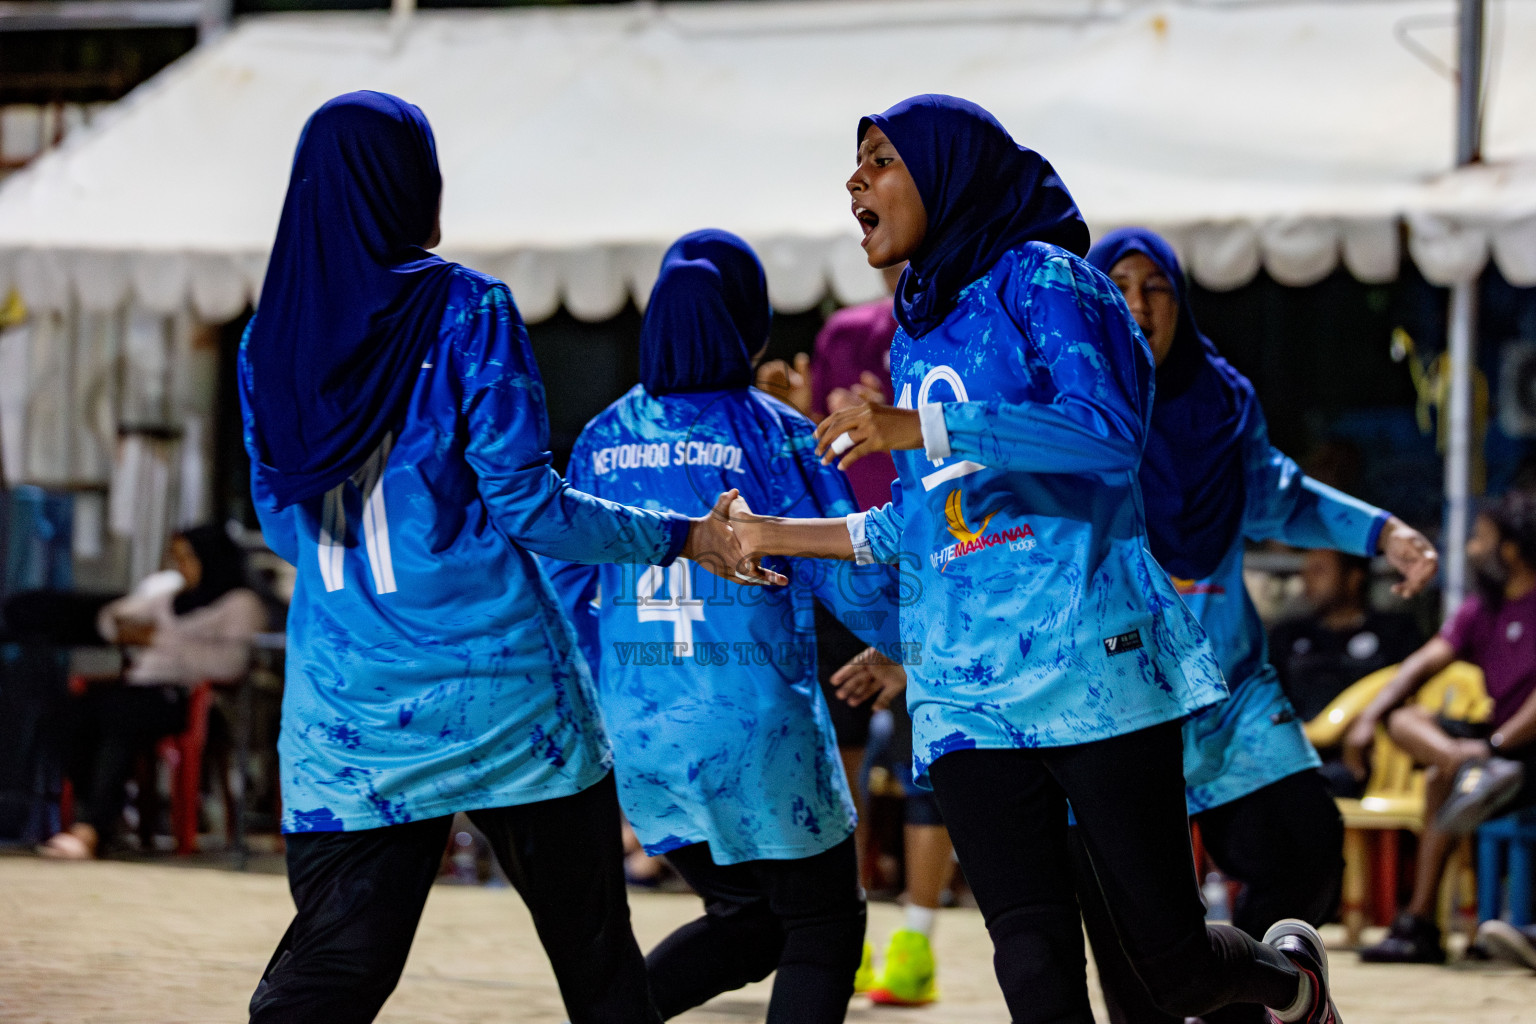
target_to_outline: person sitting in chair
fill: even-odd
[[[1306,552],[1300,576],[1308,611],[1303,615],[1278,624],[1270,633],[1271,657],[1283,688],[1301,720],[1310,721],[1320,715],[1341,692],[1370,673],[1399,663],[1421,645],[1424,635],[1408,614],[1373,610],[1368,599],[1371,565],[1366,557],[1321,547]],[[1334,797],[1359,797],[1364,785],[1343,762],[1341,749],[1319,750],[1323,763],[1320,769]]]
[[[1367,962],[1440,963],[1445,959],[1439,929],[1432,918],[1439,882],[1457,835],[1469,833],[1500,810],[1536,802],[1536,788],[1530,781],[1536,773],[1536,494],[1512,490],[1478,517],[1465,549],[1477,586],[1437,635],[1404,661],[1395,676],[1358,717],[1345,737],[1345,758],[1359,778],[1365,777],[1367,753],[1374,743],[1377,724],[1385,720],[1391,738],[1426,769],[1426,822],[1420,840],[1412,898],[1383,941],[1360,952]],[[1481,667],[1494,708],[1490,721],[1483,728],[1451,721],[1405,702],[1433,677],[1459,658]]]
[[[96,624],[102,637],[132,650],[120,685],[93,686],[71,701],[65,724],[69,775],[79,802],[76,822],[44,843],[39,852],[54,859],[81,860],[93,858],[111,837],[123,812],[125,788],[138,753],[153,742],[186,729],[189,688],[205,680],[235,679],[246,670],[251,639],[267,625],[266,607],[247,582],[244,553],[220,525],[188,529],[174,537],[169,548],[176,572],[153,574],[129,595],[103,606]]]

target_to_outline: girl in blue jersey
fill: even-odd
[[[804,522],[743,517],[737,528],[749,550],[915,563],[922,597],[902,615],[903,638],[919,648],[907,667],[917,773],[930,781],[993,940],[997,975],[1014,1021],[1090,1021],[1080,921],[1066,837],[1069,800],[1120,937],[1158,1005],[1177,1015],[1197,1015],[1232,1002],[1264,1003],[1283,1021],[1333,1021],[1321,939],[1303,922],[1280,922],[1261,944],[1231,926],[1207,926],[1192,866],[1184,803],[1180,720],[1227,695],[1200,627],[1149,553],[1136,474],[1151,412],[1153,359],[1114,284],[1086,263],[1087,230],[1063,183],[1041,156],[1016,144],[989,113],[966,101],[928,94],[859,122],[857,168],[847,184],[871,265],[911,259],[895,301],[900,325],[890,358],[897,406],[863,406],[832,415],[817,428],[822,452],[846,465],[872,451],[894,450],[900,480],[891,504],[863,515]]]
[[[1424,536],[1393,516],[1310,479],[1269,443],[1265,419],[1249,381],[1226,362],[1194,324],[1178,259],[1166,240],[1145,229],[1129,228],[1107,234],[1087,255],[1088,262],[1109,276],[1122,291],[1157,363],[1157,392],[1139,478],[1147,513],[1150,548],[1208,634],[1232,693],[1227,700],[1192,716],[1184,725],[1184,766],[1188,805],[1208,852],[1226,874],[1246,883],[1233,911],[1233,924],[1254,936],[1279,917],[1298,917],[1320,926],[1337,907],[1342,871],[1343,822],[1317,768],[1319,761],[1267,658],[1266,632],[1242,579],[1245,540],[1277,539],[1300,547],[1328,547],[1368,556],[1381,552],[1405,575],[1397,592],[1412,595],[1435,576],[1437,554]],[[1177,1018],[1156,1009],[1126,962],[1087,863],[1078,846],[1084,914],[1113,1020],[1134,1024],[1177,1024]],[[1263,1022],[1263,1008],[1244,1004],[1205,1015],[1211,1023]]]
[[[667,1019],[777,970],[767,1020],[772,1024],[836,1024],[844,1019],[863,943],[865,913],[853,838],[856,819],[825,700],[817,681],[813,602],[820,601],[864,639],[891,649],[898,641],[893,572],[794,560],[782,565],[790,586],[766,592],[716,587],[684,558],[667,570],[562,563],[551,575],[584,640],[613,747],[620,803],[648,853],[665,856],[705,901],[705,914],[662,941],[646,960],[657,1008]],[[641,383],[593,419],[575,444],[568,472],[571,483],[598,496],[662,511],[702,511],[722,489],[738,488],[754,506],[793,516],[846,515],[857,510],[848,481],[816,458],[813,424],[788,405],[751,386],[753,359],[767,343],[770,313],[763,270],[753,251],[737,236],[710,229],[687,234],[668,250],[647,307],[641,334]]]
[[[630,508],[573,490],[551,468],[542,388],[523,326],[505,284],[432,256],[441,186],[431,130],[419,109],[389,95],[360,91],[330,101],[313,114],[300,139],[258,312],[241,347],[239,375],[255,505],[270,547],[298,568],[290,612],[280,755],[288,877],[297,912],[250,1003],[252,1021],[370,1022],[397,982],[456,811],[469,811],[531,911],[573,1023],[658,1022],[625,901],[615,787],[589,675],[535,553],[575,560],[671,564],[679,555],[723,569],[741,556],[724,522]]]

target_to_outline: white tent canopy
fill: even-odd
[[[1246,283],[1262,266],[1284,284],[1314,283],[1342,264],[1367,282],[1395,277],[1403,245],[1432,282],[1467,281],[1492,259],[1515,285],[1536,282],[1536,0],[1491,0],[1485,165],[1452,173],[1454,87],[1418,50],[1454,62],[1453,0],[1149,3],[1118,0],[812,0],[419,14],[398,32],[382,14],[308,14],[255,18],[186,58],[0,188],[0,290],[13,283],[33,308],[192,310],[209,321],[231,318],[258,294],[297,136],[309,112],[330,96],[361,87],[394,92],[420,105],[434,124],[445,182],[442,252],[509,281],[528,320],[543,319],[563,304],[579,317],[598,321],[647,296],[662,249],[679,234],[705,225],[735,229],[760,248],[777,308],[803,311],[828,294],[853,302],[879,295],[879,279],[864,263],[842,184],[851,167],[856,119],[917,91],[953,92],[977,100],[1056,165],[1096,231],[1135,222],[1168,231],[1200,282],[1221,289]]]

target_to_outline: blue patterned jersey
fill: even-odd
[[[1191,814],[1224,804],[1320,762],[1268,661],[1266,631],[1243,582],[1244,537],[1238,538],[1210,578],[1199,580],[1174,579],[1175,586],[1207,632],[1232,692],[1229,699],[1192,717],[1184,726],[1187,797]],[[1250,540],[1279,540],[1298,547],[1324,547],[1372,556],[1388,514],[1305,476],[1291,459],[1270,445],[1264,417],[1256,407],[1243,452],[1246,494],[1242,534]]]
[[[792,580],[785,588],[739,587],[681,559],[668,570],[558,565],[550,573],[579,629],[597,680],[603,718],[613,744],[620,801],[638,837],[652,855],[706,840],[716,863],[807,857],[839,843],[853,831],[855,817],[824,698],[817,682],[813,600],[818,598],[868,643],[898,644],[895,574],[886,567],[858,568],[848,563],[767,559]],[[567,474],[573,483],[597,495],[646,507],[702,515],[722,490],[738,487],[755,512],[798,517],[843,516],[856,510],[849,485],[835,468],[821,466],[814,453],[813,425],[790,407],[755,389],[670,394],[654,398],[639,385],[588,423],[573,451]]]
[[[1226,696],[1221,676],[1203,632],[1147,549],[1137,473],[1152,402],[1153,368],[1150,352],[1114,284],[1084,261],[1054,246],[1032,242],[1007,253],[985,275],[965,288],[944,324],[918,339],[898,330],[890,362],[899,405],[923,412],[925,439],[939,448],[896,453],[899,476],[891,504],[849,520],[859,558],[908,562],[921,583],[920,599],[902,613],[903,638],[922,660],[908,666],[915,774],[921,779],[932,762],[952,749],[1059,746],[1098,740],[1181,718]]]
[[[505,285],[460,267],[451,285],[439,340],[423,361],[404,421],[351,480],[320,497],[278,511],[257,482],[253,494],[267,543],[298,570],[289,616],[286,680],[279,745],[285,832],[361,830],[471,809],[524,803],[572,794],[600,780],[609,768],[609,753],[576,639],[533,552],[572,559],[666,563],[686,541],[686,519],[619,506],[572,490],[550,466],[543,389],[518,312]],[[244,351],[240,367],[243,398],[252,382]],[[246,446],[257,459],[246,402]]]

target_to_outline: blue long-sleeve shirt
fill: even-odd
[[[1232,693],[1229,699],[1192,717],[1184,726],[1187,797],[1191,814],[1219,806],[1320,763],[1268,660],[1266,631],[1243,582],[1244,540],[1278,540],[1297,547],[1334,549],[1371,556],[1389,514],[1305,476],[1292,459],[1271,446],[1263,413],[1255,407],[1244,443],[1245,502],[1242,532],[1209,578],[1202,580],[1174,579],[1175,585],[1208,634]]]
[[[933,760],[955,749],[1040,747],[1084,743],[1179,719],[1226,696],[1226,690],[1204,634],[1148,551],[1137,474],[1152,402],[1153,368],[1150,353],[1113,283],[1082,260],[1054,246],[1033,242],[1005,254],[991,270],[960,293],[956,307],[941,326],[916,340],[898,330],[890,357],[899,406],[920,410],[929,451],[896,453],[899,479],[891,504],[849,520],[859,560],[904,561],[916,572],[922,596],[902,613],[903,639],[921,658],[907,668],[914,735],[914,773],[921,780]]]
[[[895,574],[891,569],[799,559],[766,560],[791,578],[785,588],[737,587],[681,559],[668,571],[552,563],[551,576],[576,624],[597,679],[602,713],[613,744],[620,801],[637,836],[652,855],[706,841],[719,864],[812,856],[841,842],[854,830],[855,816],[824,697],[817,682],[813,600],[820,600],[860,637],[899,657]],[[653,395],[638,385],[588,424],[573,450],[567,476],[585,491],[645,507],[701,514],[728,488],[737,487],[755,512],[796,517],[844,516],[856,509],[846,478],[816,458],[812,423],[789,407],[756,389]]]
[[[668,564],[686,541],[687,519],[623,506],[574,490],[551,468],[543,389],[520,317],[505,284],[460,267],[451,283],[439,338],[422,364],[405,419],[354,478],[324,495],[278,511],[254,474],[253,495],[268,545],[298,569],[288,622],[286,683],[279,743],[285,832],[360,830],[477,808],[525,803],[572,794],[602,779],[611,762],[589,675],[535,553],[572,560]],[[247,401],[244,438],[253,461],[258,458]],[[249,365],[241,351],[242,398],[251,384]]]

